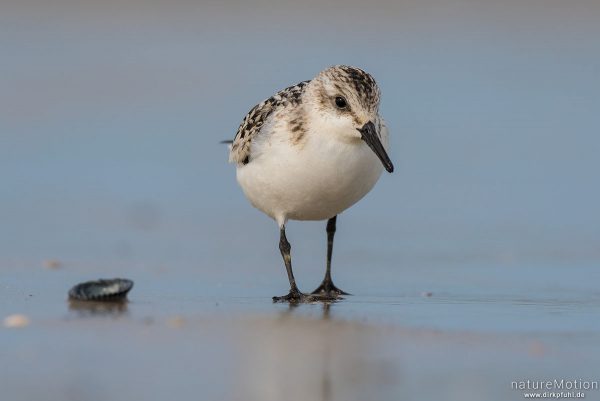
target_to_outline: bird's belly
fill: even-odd
[[[333,217],[353,205],[370,191],[377,181],[382,171],[381,163],[367,145],[350,147],[351,152],[307,152],[301,155],[291,154],[254,160],[245,166],[238,168],[237,178],[247,197],[254,206],[282,224],[289,219],[298,220],[323,220]]]

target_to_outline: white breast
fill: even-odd
[[[309,135],[299,145],[290,142],[288,133],[281,130],[275,130],[272,135],[266,135],[251,145],[253,157],[250,163],[237,167],[237,179],[247,197],[254,206],[277,221],[282,226],[288,219],[299,220],[323,220],[333,217],[351,206],[367,194],[376,183],[382,172],[382,164],[370,148],[361,139],[343,140],[333,136],[316,133]],[[381,134],[383,144],[387,148],[388,142],[387,131],[384,127]]]

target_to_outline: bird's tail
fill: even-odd
[[[221,143],[219,144],[227,144],[228,150],[231,151],[233,142],[235,141],[231,140],[223,140],[219,142]]]

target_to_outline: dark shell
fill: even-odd
[[[112,301],[125,298],[127,294],[133,286],[133,281],[126,279],[116,278],[114,279],[101,279],[94,281],[90,281],[78,284],[69,290],[69,298],[84,301]]]

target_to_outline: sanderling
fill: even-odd
[[[331,260],[337,215],[351,206],[368,193],[379,179],[383,166],[391,174],[393,165],[386,151],[388,144],[388,129],[379,114],[380,91],[373,77],[359,68],[341,65],[331,67],[319,73],[315,78],[284,89],[252,108],[243,120],[231,145],[229,160],[237,165],[237,180],[252,205],[274,219],[280,227],[279,247],[283,258],[291,288],[287,295],[273,298],[275,302],[309,302],[319,300],[331,300],[346,294],[334,285],[331,276]],[[320,286],[310,294],[299,292],[292,270],[290,246],[285,233],[286,222],[290,220],[327,220],[327,259],[325,276]]]

